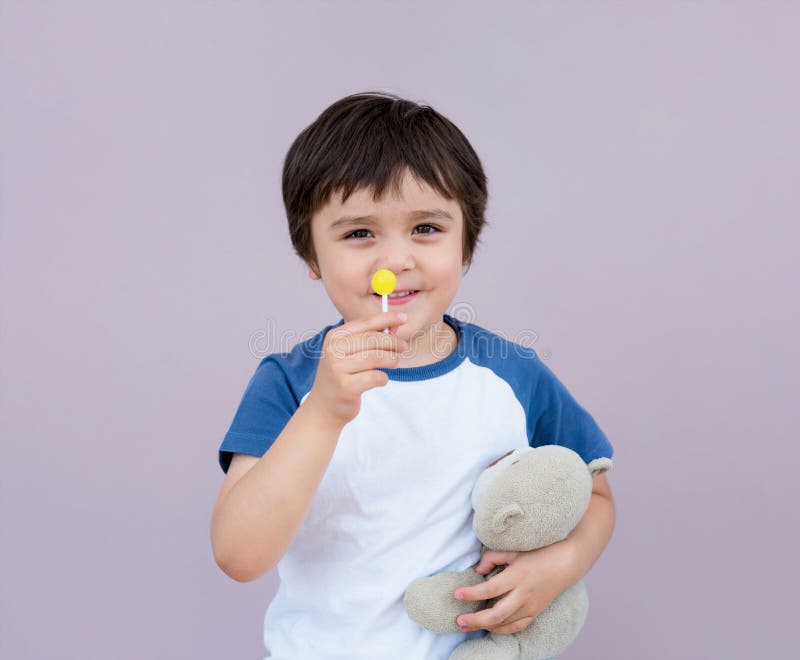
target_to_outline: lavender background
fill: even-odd
[[[461,127],[482,157],[490,182],[489,228],[455,302],[473,321],[512,338],[522,332],[606,431],[615,446],[615,469],[609,476],[618,511],[615,536],[587,578],[592,603],[588,623],[564,659],[785,658],[796,654],[796,552],[798,347],[798,168],[800,164],[797,3],[717,1],[456,3],[184,1],[178,2],[3,2],[0,7],[2,171],[1,282],[2,587],[0,593],[0,657],[12,659],[262,658],[262,616],[276,586],[274,573],[249,585],[232,582],[214,564],[209,538],[209,518],[222,478],[215,453],[259,357],[339,319],[320,283],[310,281],[291,250],[280,193],[280,164],[291,141],[327,104],[348,93],[379,88],[432,104]]]

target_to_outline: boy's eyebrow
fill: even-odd
[[[369,215],[365,216],[344,216],[338,219],[331,224],[330,229],[335,230],[349,226],[374,223],[376,219],[374,216]],[[427,209],[409,212],[408,217],[415,220],[429,218],[436,218],[451,221],[453,221],[451,214],[444,210],[440,209]]]

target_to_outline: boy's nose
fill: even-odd
[[[410,270],[416,267],[415,249],[417,249],[413,239],[409,236],[401,234],[398,232],[390,235],[386,235],[378,247],[376,253],[376,257],[375,270],[382,268],[390,270],[396,274],[401,272]]]

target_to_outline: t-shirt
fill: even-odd
[[[471,492],[479,475],[491,462],[514,448],[558,444],[574,449],[587,463],[599,457],[612,458],[613,448],[603,431],[532,349],[445,313],[442,318],[457,332],[457,348],[441,360],[425,366],[385,369],[390,382],[362,393],[360,413],[342,429],[335,451],[297,536],[277,565],[280,585],[264,616],[264,643],[273,660],[445,660],[459,643],[488,632],[437,634],[420,627],[408,617],[401,599],[412,580],[442,572],[465,570],[479,562],[482,546],[472,527]],[[260,456],[266,452],[312,388],[325,334],[344,323],[344,318],[286,352],[270,354],[259,363],[219,449],[219,465],[226,472],[234,452]]]

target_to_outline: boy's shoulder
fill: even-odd
[[[462,336],[464,340],[462,349],[473,362],[477,360],[486,365],[497,365],[501,363],[526,365],[540,363],[539,357],[534,349],[528,345],[536,341],[537,337],[536,332],[523,330],[517,333],[510,338],[500,331],[493,331],[472,322],[454,319],[459,325],[462,330]]]
[[[509,336],[501,331],[494,331],[471,322],[458,321],[463,331],[464,345],[458,349],[465,351],[465,356],[474,366],[490,370],[493,374],[506,382],[522,401],[531,401],[557,379],[551,369],[545,364],[531,345],[538,339],[537,335],[534,331],[526,330],[519,331]]]

